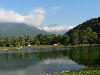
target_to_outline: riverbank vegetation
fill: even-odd
[[[78,47],[87,47],[91,45],[87,44],[84,44],[82,45],[73,45],[75,46],[70,45],[64,46],[66,45],[35,45],[27,46],[23,46],[11,47],[0,47],[0,50],[17,50],[27,48],[65,48]],[[100,46],[99,44],[93,44],[90,46]]]
[[[99,67],[95,68],[97,67],[87,67],[87,68],[79,70],[69,71],[62,72],[51,74],[52,75],[99,75],[100,73],[100,68]]]
[[[0,50],[10,50],[8,49],[12,50],[10,49],[15,50],[27,48],[66,48],[68,46],[60,45],[32,45],[30,46],[23,46],[11,47],[0,47]],[[69,45],[68,47],[70,47]]]
[[[85,47],[90,46],[89,44],[85,44],[83,45],[78,45],[72,46],[68,45],[70,46],[58,45],[35,45],[27,46],[23,46],[11,47],[0,47],[0,50],[15,50],[27,48],[64,48],[77,47]],[[99,44],[93,44],[92,46],[100,46]]]
[[[67,72],[64,72],[52,74],[53,75],[99,75],[100,74],[100,70],[94,70],[82,69],[84,70],[79,70]]]
[[[1,40],[0,43],[0,47],[17,47],[24,46],[39,45],[58,45],[73,46],[78,46],[86,44],[89,44],[91,46],[93,44],[99,44],[99,40],[100,40],[98,37],[98,34],[95,32],[90,28],[87,28],[83,30],[78,30],[78,29],[73,31],[71,34],[66,35],[62,35],[48,34],[39,34],[34,38],[29,37],[31,36],[26,35],[18,37],[14,37],[10,38],[6,37],[5,40]]]
[[[5,39],[1,40],[0,41],[0,47],[19,47],[24,46],[39,45],[58,45],[73,46],[78,46],[86,44],[87,45],[88,43],[91,47],[92,44],[100,44],[100,25],[99,20],[100,22],[100,17],[96,18],[94,18],[82,23],[83,24],[80,24],[67,32],[63,35],[49,34],[50,33],[46,34],[38,34],[36,37],[32,36],[34,37],[33,39],[31,35],[31,38],[29,35],[25,35],[17,37],[13,36],[15,37],[7,37],[7,36],[3,38]]]

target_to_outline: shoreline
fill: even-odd
[[[17,47],[0,47],[0,50],[16,50],[23,49],[27,48],[25,49],[32,48],[38,48],[36,49],[41,48],[74,48],[78,47],[76,48],[81,47],[88,47],[91,45],[87,44],[82,44],[84,45],[76,45],[74,46],[70,45],[72,46],[67,45],[69,46],[59,45],[37,45],[39,46],[35,45],[29,46],[25,46],[21,47],[23,46]],[[99,75],[100,73],[100,69],[91,68],[87,67],[87,68],[79,70],[67,71],[59,72],[51,74],[45,74],[48,75]],[[94,44],[90,47],[96,46],[100,46],[100,44]]]
[[[90,67],[90,69],[88,66],[87,68],[79,70],[68,71],[55,73],[49,75],[99,75],[100,73],[100,68],[98,69],[99,68],[95,69]]]
[[[36,45],[28,46],[24,46],[12,47],[0,47],[0,50],[7,50],[11,49],[16,50],[28,48],[69,48],[82,47],[89,47],[91,45],[87,44],[82,44],[84,45],[74,45],[76,46],[68,45],[67,46],[61,45]],[[90,47],[95,46],[100,46],[100,44],[94,44]]]

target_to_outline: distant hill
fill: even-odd
[[[89,27],[94,31],[98,33],[98,34],[100,38],[100,17],[96,18],[93,18],[89,20],[88,20],[85,22],[81,24],[80,24],[67,32],[64,34],[69,34],[73,31],[77,29],[81,30],[86,28]]]
[[[38,34],[43,33],[47,33],[47,32],[39,29],[33,26],[30,26],[26,24],[22,23],[0,23],[0,39],[3,39],[5,36],[10,37],[14,36],[18,37],[16,36],[28,35],[32,37],[34,37]]]

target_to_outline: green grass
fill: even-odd
[[[82,45],[73,45],[75,46],[69,45],[65,47],[87,47],[91,45],[87,44],[84,44]],[[100,46],[100,44],[93,44],[90,46]]]
[[[18,49],[22,47],[0,47],[0,50],[12,49]]]
[[[22,48],[62,48],[67,46],[61,45],[55,45],[57,46],[53,45],[40,45],[36,46],[38,45],[34,46],[36,45],[32,46],[28,47],[30,46],[25,46]]]
[[[76,45],[74,46],[70,45],[66,46],[62,45],[39,45],[37,46],[38,45],[26,46],[22,46],[22,48],[62,48],[75,47],[82,47],[89,46],[89,44],[84,44],[82,45]],[[0,47],[0,50],[13,49],[11,50],[21,49],[21,47]],[[100,46],[99,44],[94,44],[91,46],[95,46],[99,45]]]
[[[62,48],[67,46],[61,45],[40,45],[36,46],[34,45],[32,46],[22,46],[22,48]],[[16,50],[17,49],[21,49],[21,47],[0,47],[0,50],[12,49]]]
[[[78,70],[66,72],[63,72],[51,74],[52,75],[100,75],[100,69],[96,69],[94,70],[87,68],[86,69]]]

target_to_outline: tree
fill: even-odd
[[[73,31],[70,36],[70,42],[72,45],[76,45],[79,44],[79,29],[77,29]]]
[[[3,43],[3,47],[10,47],[11,46],[10,41],[8,37],[6,37],[6,39],[1,43]]]
[[[35,37],[35,39],[36,39],[41,42],[39,43],[42,45],[49,45],[59,42],[56,40],[58,40],[57,36],[54,34],[40,34]]]
[[[26,35],[23,36],[23,41],[25,42],[24,45],[27,46],[28,46],[30,40],[30,36]]]
[[[86,44],[88,42],[87,39],[88,35],[87,37],[86,32],[85,30],[80,30],[79,37],[79,42],[82,46],[82,44]]]
[[[17,37],[13,37],[10,39],[10,43],[12,47],[14,47],[18,46],[18,38]]]
[[[68,35],[64,35],[62,36],[61,37],[61,41],[60,41],[62,45],[67,45],[69,42],[69,36]]]
[[[32,39],[30,42],[31,45],[40,45],[40,41],[37,39]]]
[[[91,44],[89,45],[96,43],[98,38],[98,35],[95,31],[94,33],[92,29],[88,27],[88,28],[85,29],[86,33],[85,35],[87,36],[87,40],[88,44]]]

